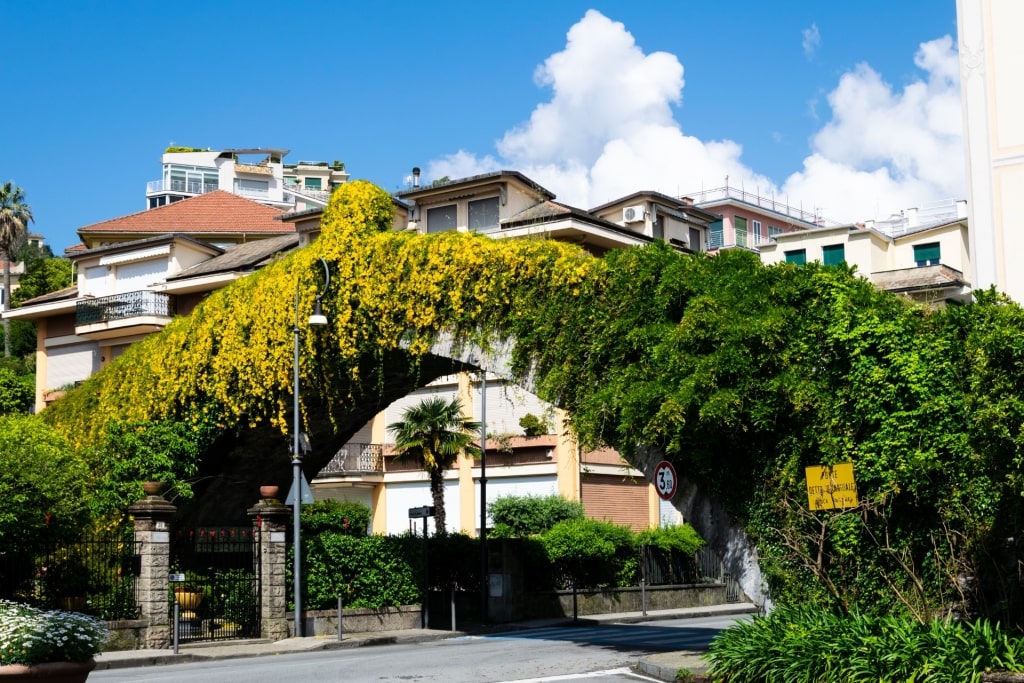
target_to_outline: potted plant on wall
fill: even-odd
[[[51,681],[63,683],[83,683],[96,664],[93,658],[99,651],[108,633],[103,621],[84,615],[61,611],[45,611],[21,604],[0,599],[0,632],[5,636],[0,641],[0,683],[11,683],[18,681]]]

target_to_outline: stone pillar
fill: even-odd
[[[172,631],[168,609],[168,576],[170,556],[170,520],[178,508],[158,495],[151,495],[129,507],[129,512],[134,518],[135,538],[140,545],[141,565],[137,589],[141,618],[147,622],[144,639],[146,648],[169,648],[172,641]]]
[[[290,637],[287,616],[286,566],[287,529],[292,517],[292,510],[275,499],[263,499],[247,511],[253,522],[254,535],[259,543],[260,597],[261,637],[277,641]]]

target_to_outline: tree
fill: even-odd
[[[25,201],[23,188],[14,186],[13,181],[8,181],[0,187],[0,250],[3,254],[4,281],[3,279],[4,292],[2,306],[3,311],[9,310],[11,287],[11,257],[26,233],[28,224],[34,220],[30,207]],[[10,356],[10,343],[9,338],[10,322],[4,319],[4,330],[5,358]]]
[[[457,397],[449,402],[439,397],[426,399],[405,411],[401,420],[388,426],[395,434],[396,448],[400,451],[400,456],[416,460],[429,475],[431,492],[435,509],[435,527],[438,532],[445,530],[444,485],[444,474],[456,461],[460,453],[465,452],[477,457],[481,451],[473,442],[481,424],[463,416],[461,403]]]
[[[11,303],[16,306],[29,299],[69,287],[72,283],[72,265],[69,259],[48,257],[44,255],[24,260],[25,266],[25,271],[19,280],[19,288],[11,295]]]
[[[76,533],[88,520],[88,469],[85,462],[70,446],[64,437],[36,416],[11,415],[0,417],[0,535],[7,553],[30,556],[34,549],[56,537]]]

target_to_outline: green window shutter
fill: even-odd
[[[733,218],[735,238],[734,243],[739,246],[747,246],[747,218],[737,216]]]
[[[914,246],[914,259],[918,266],[929,265],[934,265],[940,262],[940,243],[931,243],[927,244]]]
[[[804,265],[806,262],[806,249],[799,249],[801,250],[785,251],[786,262],[798,265]]]
[[[823,264],[827,266],[840,265],[845,263],[845,249],[843,244],[837,245],[830,245],[822,247]]]

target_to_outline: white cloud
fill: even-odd
[[[897,90],[864,63],[844,75],[828,97],[832,117],[812,137],[810,154],[780,188],[742,162],[742,145],[732,140],[702,140],[684,133],[671,108],[682,101],[684,67],[675,56],[661,51],[645,55],[624,26],[591,9],[568,33],[565,48],[549,57],[534,73],[538,86],[551,88],[551,99],[536,106],[528,121],[506,132],[496,145],[498,155],[478,157],[464,150],[427,164],[427,178],[462,177],[503,168],[519,170],[554,192],[559,201],[586,209],[638,190],[656,190],[673,195],[722,186],[727,175],[731,186],[788,199],[790,204],[821,208],[822,216],[847,221],[879,217],[936,199],[962,197],[965,187],[962,150],[957,55],[949,36],[921,45],[914,62],[925,76]]]
[[[802,48],[807,59],[812,59],[821,44],[821,38],[819,30],[815,22],[810,27],[802,31]]]
[[[794,196],[815,197],[818,206],[825,206],[825,215],[842,219],[875,217],[872,208],[882,217],[894,211],[938,199],[962,198],[965,186],[957,55],[948,36],[921,45],[914,63],[927,74],[927,80],[915,80],[898,92],[865,63],[842,76],[838,86],[828,96],[833,118],[812,138],[812,154],[804,161],[803,170],[788,177],[783,190]]]

